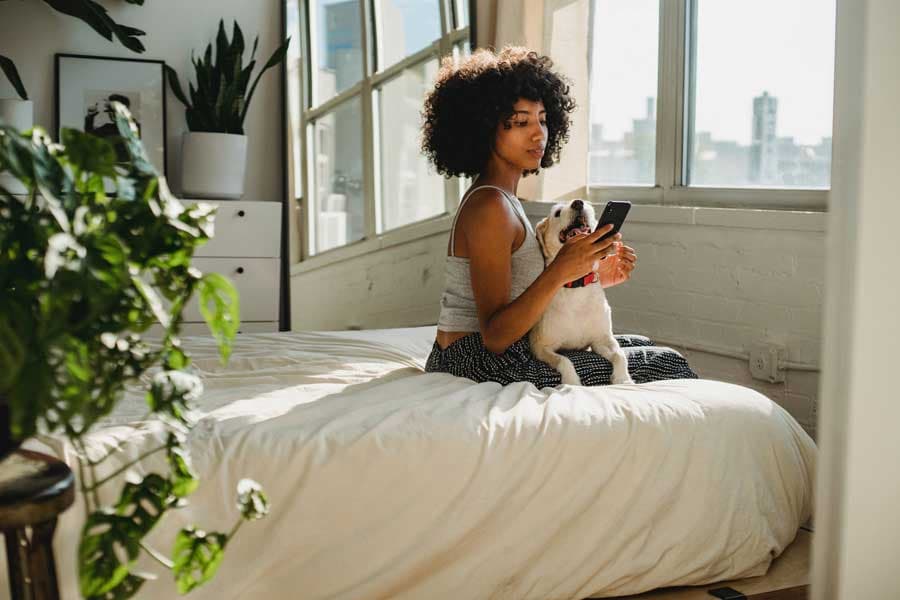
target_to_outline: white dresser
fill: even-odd
[[[184,204],[203,202],[217,205],[214,237],[198,249],[191,263],[204,273],[215,272],[228,277],[234,284],[239,294],[241,322],[238,333],[278,332],[279,327],[281,204],[277,202],[194,200],[187,199]],[[185,306],[181,335],[209,335],[209,330],[200,313],[196,295]],[[162,326],[156,326],[147,331],[148,337],[156,337],[162,334]]]

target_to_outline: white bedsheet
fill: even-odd
[[[203,481],[187,509],[170,512],[148,538],[151,544],[169,553],[176,531],[191,522],[209,530],[228,531],[237,520],[234,486],[245,476],[262,483],[273,507],[268,518],[242,525],[213,582],[191,593],[190,598],[368,598],[541,599],[623,595],[669,585],[689,585],[763,574],[811,514],[816,449],[812,440],[785,410],[752,389],[710,380],[675,380],[628,386],[536,388],[526,382],[505,386],[421,372],[434,337],[434,327],[353,332],[303,332],[239,336],[230,365],[221,368],[211,339],[184,338],[205,385],[200,421],[189,438],[193,464]],[[102,475],[165,439],[159,426],[133,422],[145,412],[142,392],[136,389],[89,442],[93,449],[125,443],[121,458],[112,459]],[[63,598],[76,598],[75,552],[84,510],[78,501],[60,520],[55,547]],[[140,565],[163,576],[143,588],[138,598],[176,598],[174,583],[152,560]],[[159,453],[145,460],[146,471],[165,466]],[[62,444],[53,449],[74,465],[73,457]]]

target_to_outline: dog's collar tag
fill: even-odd
[[[564,287],[571,288],[576,288],[585,286],[591,284],[600,282],[599,274],[595,272],[591,272],[582,278],[564,284]]]

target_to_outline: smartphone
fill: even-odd
[[[631,203],[627,201],[608,201],[599,219],[595,231],[598,230],[608,224],[612,223],[614,228],[593,243],[597,243],[618,233],[631,207]]]

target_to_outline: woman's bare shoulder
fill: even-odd
[[[493,188],[482,188],[473,192],[463,206],[458,221],[464,230],[480,230],[484,227],[495,229],[516,231],[517,217],[502,192]]]

